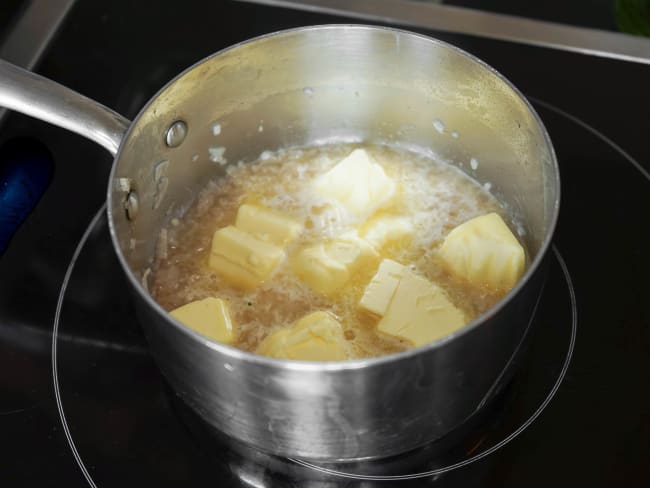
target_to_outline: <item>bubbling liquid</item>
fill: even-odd
[[[286,258],[279,266],[270,279],[252,291],[243,291],[231,286],[208,266],[212,237],[215,230],[233,224],[240,204],[254,202],[284,213],[304,223],[304,231],[285,249],[288,257],[304,246],[325,240],[362,224],[349,217],[331,214],[324,202],[311,188],[314,179],[332,167],[357,147],[362,147],[398,186],[398,194],[382,212],[409,217],[416,231],[410,240],[381,249],[381,258],[389,258],[408,266],[416,273],[441,286],[455,306],[460,308],[471,321],[502,298],[503,292],[469,286],[446,273],[440,263],[437,250],[450,230],[469,219],[491,212],[498,212],[506,222],[512,221],[497,200],[474,180],[450,165],[416,153],[380,145],[341,145],[295,148],[265,153],[256,162],[228,167],[226,177],[209,184],[183,218],[167,230],[166,251],[158,254],[154,265],[150,289],[153,297],[168,311],[190,302],[212,296],[228,300],[238,333],[234,347],[253,352],[264,338],[314,311],[323,310],[332,313],[342,325],[351,358],[375,357],[408,349],[406,342],[379,333],[374,329],[378,320],[359,310],[358,303],[376,269],[363,269],[333,296],[323,296],[313,291],[293,273]]]

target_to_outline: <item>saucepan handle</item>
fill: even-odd
[[[26,114],[79,134],[99,144],[115,155],[123,137],[130,124],[128,120],[110,109],[53,81],[18,67],[0,59],[0,106]]]

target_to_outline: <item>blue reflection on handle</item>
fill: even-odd
[[[0,147],[0,255],[6,250],[12,237],[34,208],[48,186],[53,176],[54,164],[52,157],[46,146],[36,139],[25,137],[20,137],[8,141]]]

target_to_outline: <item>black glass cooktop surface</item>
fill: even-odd
[[[5,159],[21,148],[35,159],[48,159],[39,188],[48,187],[33,211],[8,243],[0,259],[0,427],[3,440],[0,476],[4,486],[222,486],[226,487],[509,486],[647,486],[650,440],[650,392],[646,386],[650,365],[649,260],[650,150],[645,137],[650,96],[650,67],[465,36],[428,33],[464,48],[497,68],[530,98],[548,129],[557,151],[562,176],[562,207],[546,284],[535,319],[538,323],[530,353],[513,382],[484,417],[456,437],[385,462],[335,466],[306,466],[299,461],[270,457],[212,436],[169,390],[150,357],[109,244],[101,207],[112,158],[101,149],[75,135],[19,115],[11,114],[0,128],[0,150]],[[77,2],[37,70],[131,117],[159,87],[188,65],[228,45],[266,32],[303,25],[352,21],[347,19],[232,2],[158,2],[155,8],[121,0],[109,3]],[[418,475],[406,481],[394,477],[406,475]]]
[[[66,438],[87,480],[99,486],[111,486],[125,479],[162,486],[179,481],[206,484],[215,479],[230,479],[233,486],[252,484],[259,487],[281,481],[291,486],[302,486],[315,480],[329,487],[348,480],[380,482],[409,482],[456,477],[455,471],[480,472],[483,459],[504,449],[536,421],[553,399],[565,377],[573,352],[577,328],[577,305],[570,274],[558,249],[554,248],[548,284],[542,296],[534,320],[532,346],[522,368],[515,379],[493,405],[467,425],[447,437],[405,455],[371,462],[316,464],[303,460],[275,457],[232,442],[213,432],[168,387],[148,353],[127,294],[113,291],[129,288],[112,250],[103,207],[90,224],[75,253],[62,288],[52,336],[55,395]],[[81,324],[89,324],[105,338],[85,343],[78,341],[77,329]]]

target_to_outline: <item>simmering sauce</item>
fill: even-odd
[[[415,153],[380,145],[341,145],[296,148],[264,153],[257,162],[229,166],[226,177],[207,185],[184,217],[167,230],[167,249],[156,258],[150,288],[153,296],[167,311],[206,297],[217,297],[227,301],[237,329],[235,347],[253,352],[267,336],[290,325],[311,312],[324,311],[331,313],[341,324],[349,356],[353,358],[373,357],[404,350],[411,346],[399,338],[376,331],[378,318],[359,309],[359,302],[377,269],[375,265],[356,271],[344,286],[332,293],[324,294],[315,291],[296,275],[290,264],[291,257],[306,246],[326,241],[351,230],[358,230],[368,218],[347,214],[328,205],[327,199],[313,190],[314,181],[357,148],[362,147],[395,184],[396,194],[387,204],[376,210],[375,214],[402,216],[412,224],[413,232],[409,238],[398,240],[381,248],[379,260],[388,258],[407,266],[410,270],[442,288],[451,302],[464,313],[467,323],[495,304],[507,290],[497,290],[471,284],[450,274],[441,263],[438,251],[445,237],[457,226],[475,217],[496,211],[508,224],[511,220],[498,201],[480,185],[459,170],[445,163]],[[252,289],[244,290],[233,286],[208,265],[214,231],[234,224],[239,207],[247,202],[280,212],[303,224],[302,231],[285,249],[285,257],[267,281]]]

